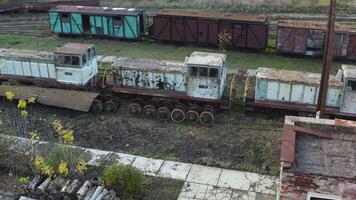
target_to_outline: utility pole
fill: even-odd
[[[334,53],[334,39],[336,11],[336,0],[330,0],[330,9],[329,13],[327,29],[327,33],[324,48],[323,68],[322,70],[320,87],[317,108],[317,112],[320,112],[320,117],[325,117],[325,110],[327,98],[328,86],[330,70]]]

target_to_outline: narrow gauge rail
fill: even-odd
[[[60,47],[54,52],[45,52],[29,50],[3,50],[0,55],[3,59],[0,63],[0,81],[14,80],[27,85],[23,86],[16,86],[0,85],[0,95],[4,96],[7,91],[13,91],[16,99],[28,99],[34,96],[40,104],[65,108],[86,112],[91,111],[96,113],[101,112],[117,112],[121,104],[120,98],[128,97],[132,100],[128,107],[130,114],[150,118],[157,118],[163,121],[171,120],[177,123],[187,121],[193,124],[200,123],[204,125],[209,125],[215,121],[215,113],[221,109],[227,109],[231,108],[232,89],[235,79],[227,80],[226,68],[227,62],[225,54],[194,52],[182,62],[164,61],[145,59],[134,59],[121,57],[109,68],[103,71],[98,71],[97,60],[94,45],[86,44],[68,43]]]

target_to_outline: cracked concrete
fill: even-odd
[[[141,171],[146,175],[185,181],[178,199],[181,200],[227,200],[244,199],[246,200],[271,199],[275,198],[278,185],[278,178],[274,177],[261,175],[254,173],[238,171],[185,163],[150,158],[122,153],[70,146],[86,154],[89,158],[88,164],[95,166],[101,165],[103,163],[119,163],[132,165]],[[38,152],[43,152],[47,151],[51,143],[40,141],[35,141],[34,145]],[[21,145],[27,146],[32,143],[30,139],[15,137],[14,147]],[[0,135],[0,137],[11,137],[4,135]]]

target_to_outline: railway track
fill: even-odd
[[[48,17],[44,14],[40,14],[42,15],[35,14],[37,15],[12,16],[14,17],[8,16],[1,16],[0,19],[0,34],[22,35],[41,37],[48,37],[52,35],[50,31],[49,23],[48,22]]]

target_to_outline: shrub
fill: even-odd
[[[114,189],[118,192],[120,196],[124,198],[124,199],[139,198],[142,196],[143,190],[143,180],[144,178],[141,172],[135,168],[129,165],[116,164],[112,164],[107,167],[104,171],[102,177],[102,182],[105,187]]]

